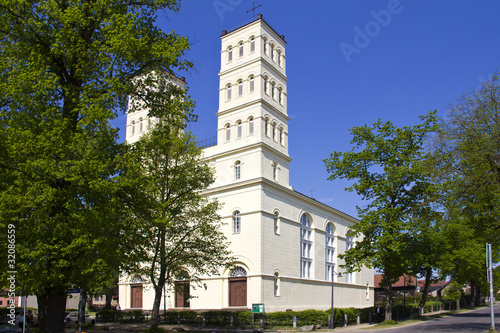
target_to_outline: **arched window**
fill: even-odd
[[[243,122],[239,121],[237,123],[237,138],[241,138],[242,136],[242,123]]]
[[[280,224],[279,213],[277,212],[275,212],[273,217],[274,225],[274,230],[275,234],[279,234]]]
[[[243,92],[243,84],[242,80],[239,80],[238,83],[238,96],[242,96]]]
[[[250,76],[249,81],[249,92],[253,92],[254,90],[254,76]]]
[[[301,248],[300,251],[301,255],[300,278],[311,278],[312,255],[311,257],[312,243],[312,237],[311,222],[310,218],[307,214],[303,214],[301,218],[301,245],[300,243]]]
[[[131,126],[132,124],[131,129],[131,135],[134,135],[135,133],[135,121],[132,121]]]
[[[325,255],[326,259],[326,281],[332,281],[332,275],[334,271],[335,263],[335,259],[334,236],[334,228],[333,223],[328,223],[326,227],[325,243],[326,251]]]
[[[277,134],[277,130],[276,132],[277,126],[276,122],[273,122],[272,127],[272,137],[275,142],[277,138],[277,136],[276,136]]]
[[[279,87],[278,90],[278,101],[280,105],[283,105],[283,92],[282,87]]]
[[[228,49],[228,52],[227,61],[230,62],[232,61],[232,48],[231,45]]]
[[[269,118],[265,118],[265,135],[268,136],[269,136]]]
[[[281,67],[282,67],[281,55],[281,51],[279,49],[277,54],[278,62],[278,66]]]
[[[235,234],[239,234],[241,231],[241,220],[240,213],[239,211],[235,211],[233,214],[233,233]]]
[[[148,127],[146,128],[150,129],[151,127],[151,119],[148,119]]]
[[[247,276],[247,274],[246,270],[242,267],[238,266],[232,272],[231,270],[230,276],[233,277],[242,277]]]
[[[264,76],[264,91],[267,95],[268,93],[268,77],[266,76]]]
[[[242,162],[238,161],[235,164],[235,179],[237,180],[241,178],[241,163]]]
[[[278,175],[278,169],[277,164],[275,161],[272,165],[273,180],[277,181]]]
[[[272,43],[270,46],[271,51],[270,56],[270,57],[274,62],[274,46]]]
[[[284,145],[284,132],[283,127],[280,127],[279,130],[279,141],[281,145]]]
[[[143,120],[144,119],[140,118],[139,127],[139,132],[141,133],[143,130]]]
[[[250,42],[250,51],[251,53],[255,51],[255,38],[253,37],[251,37]]]
[[[252,117],[250,117],[248,121],[249,127],[249,135],[253,135],[254,131],[254,118]]]
[[[276,86],[275,82],[272,82],[271,85],[271,96],[274,100],[275,98],[275,86]]]
[[[274,275],[274,296],[278,297],[279,295],[280,297],[280,277],[278,272],[275,272]]]
[[[263,53],[267,55],[267,39],[265,38],[263,38]]]
[[[226,86],[227,94],[227,101],[230,101],[231,99],[231,84],[229,84]]]
[[[240,42],[239,47],[239,57],[243,57],[244,52],[243,48],[244,50],[243,44],[244,43]]]
[[[230,132],[231,132],[230,129],[230,124],[226,124],[225,126],[226,140],[226,141],[230,141],[230,135],[231,137]]]

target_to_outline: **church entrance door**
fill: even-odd
[[[142,285],[132,285],[131,288],[131,308],[142,308],[143,306],[143,289]]]
[[[229,279],[229,306],[247,306],[247,277],[235,277]]]
[[[188,281],[178,281],[176,282],[175,283],[175,307],[189,307],[190,305],[190,282]]]

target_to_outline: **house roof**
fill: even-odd
[[[417,286],[423,289],[425,285],[425,279],[418,280],[414,277],[407,275],[402,275],[393,285],[392,283],[393,288],[397,287],[401,288],[402,287],[417,287]],[[430,284],[429,288],[429,292],[441,289],[448,285],[450,281],[442,280]],[[382,281],[383,274],[374,274],[374,284],[375,288],[383,288]]]

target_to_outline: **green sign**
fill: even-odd
[[[264,313],[264,304],[252,304],[252,313]]]

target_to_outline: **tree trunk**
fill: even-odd
[[[476,288],[475,297],[473,301],[474,301],[474,306],[479,307],[481,303],[481,291],[479,285],[477,285]]]
[[[64,331],[64,326],[66,302],[67,295],[65,290],[61,291],[52,289],[45,289],[40,293],[36,294],[38,305],[38,319],[41,330],[50,333],[59,333]]]
[[[85,317],[87,298],[87,292],[84,290],[82,290],[82,291],[80,294],[81,299],[79,303],[79,318],[78,316],[79,323],[84,324],[85,322]]]
[[[383,277],[384,281],[384,288],[386,296],[387,302],[385,312],[385,321],[392,321],[392,308],[393,302],[392,287],[391,280],[385,273]]]
[[[421,300],[418,306],[419,315],[421,312],[421,311],[425,305],[427,300],[428,292],[431,280],[432,275],[432,271],[431,268],[426,268],[425,282],[424,287],[424,291],[423,289]],[[417,286],[418,284],[418,279],[417,281]]]
[[[164,280],[162,284],[161,285],[160,280],[159,282],[155,289],[155,296],[153,306],[152,318],[151,323],[151,327],[154,328],[158,327],[158,326],[160,322],[160,305],[162,294],[163,286],[165,282]]]

